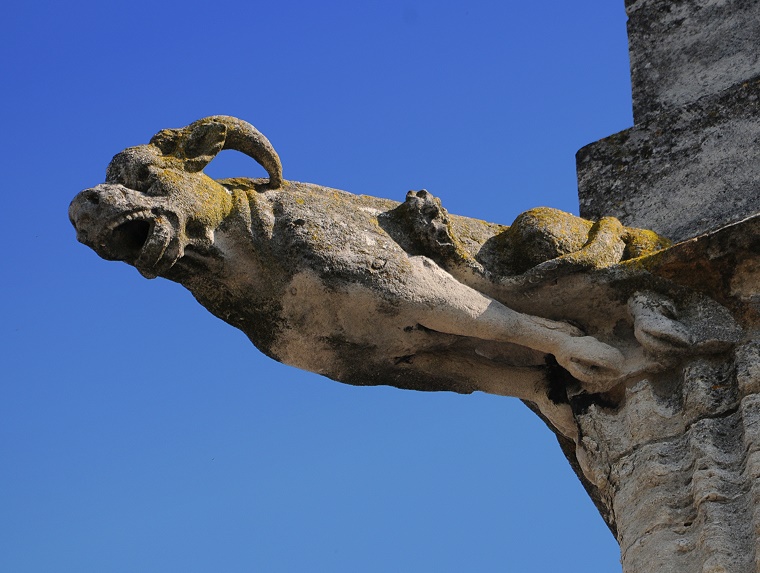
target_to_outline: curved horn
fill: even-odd
[[[165,129],[156,134],[149,142],[159,148],[163,154],[176,155],[187,159],[187,154],[195,160],[194,170],[202,169],[222,149],[231,149],[244,153],[255,160],[266,169],[270,179],[268,186],[274,188],[280,188],[283,182],[281,162],[278,155],[267,138],[252,125],[239,119],[229,116],[218,115],[200,119],[181,129]],[[200,150],[194,149],[188,154],[187,146],[192,144],[193,136],[198,136],[200,131],[202,143]],[[224,130],[208,132],[199,128],[215,124],[224,126]],[[204,137],[210,134],[210,139],[204,141]]]
[[[283,182],[281,161],[278,155],[267,138],[248,122],[229,116],[218,115],[201,119],[192,125],[209,122],[221,123],[227,128],[227,132],[223,149],[231,149],[244,153],[255,160],[264,167],[269,175],[269,186],[273,188],[280,188]]]

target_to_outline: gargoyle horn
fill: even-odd
[[[184,160],[188,171],[198,171],[204,168],[221,150],[230,149],[246,154],[263,166],[269,175],[269,187],[278,188],[282,186],[282,166],[278,155],[267,138],[252,125],[239,119],[229,116],[218,115],[204,118],[196,121],[182,129],[165,129],[159,132],[151,139],[150,144],[157,146],[164,155],[174,155]]]

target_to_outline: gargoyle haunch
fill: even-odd
[[[519,397],[533,403],[565,436],[574,432],[563,403],[549,398],[559,367],[567,371],[563,379],[587,392],[606,392],[628,380],[662,370],[689,352],[724,350],[737,336],[723,308],[705,297],[690,295],[688,308],[677,308],[668,294],[677,286],[644,279],[646,258],[670,245],[653,232],[623,227],[614,217],[592,222],[553,209],[539,208],[521,214],[511,227],[450,215],[428,191],[410,192],[402,203],[282,179],[281,162],[269,141],[250,124],[228,116],[212,116],[180,129],[162,130],[147,144],[120,151],[108,166],[106,182],[78,194],[68,211],[79,240],[107,259],[128,262],[149,278],[159,276],[181,283],[213,314],[243,331],[262,352],[279,361],[355,385],[383,384],[422,390],[482,391]],[[221,149],[235,149],[252,157],[268,171],[269,179],[212,179],[201,171]]]

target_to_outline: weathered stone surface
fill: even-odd
[[[161,276],[185,285],[210,312],[245,332],[259,349],[275,359],[354,385],[386,384],[417,390],[481,391],[523,399],[556,432],[564,452],[620,542],[625,571],[752,571],[758,561],[757,458],[760,411],[758,367],[760,217],[756,216],[705,235],[673,245],[652,231],[626,227],[610,216],[592,222],[545,207],[525,212],[509,227],[452,215],[427,191],[410,192],[402,203],[282,179],[280,162],[269,142],[248,123],[218,115],[177,130],[163,130],[147,145],[130,148],[116,156],[107,170],[107,182],[78,194],[69,210],[79,238],[104,258],[132,263],[145,277]],[[230,179],[214,181],[201,170],[223,147],[245,151],[268,169],[270,180]]]
[[[647,116],[641,124],[582,148],[577,155],[581,215],[592,219],[612,215],[628,225],[649,228],[676,241],[687,239],[749,216],[760,211],[760,78],[755,78],[719,94],[667,112]]]
[[[577,417],[583,437],[580,441],[578,455],[585,474],[596,478],[596,484],[615,516],[624,571],[654,571],[671,572],[704,571],[753,572],[760,563],[758,559],[758,460],[760,413],[760,396],[755,393],[739,397],[734,365],[747,366],[743,359],[727,357],[720,360],[695,360],[677,375],[642,381],[627,388],[623,403],[615,410],[594,405]]]
[[[614,523],[625,573],[670,572],[750,573],[760,571],[760,513],[758,451],[760,444],[760,381],[758,335],[760,324],[760,177],[760,48],[760,3],[743,0],[626,0],[632,73],[635,127],[581,149],[577,154],[581,213],[584,217],[617,216],[624,224],[648,227],[680,243],[638,261],[651,275],[688,289],[667,295],[676,303],[680,323],[689,323],[687,315],[700,316],[700,324],[690,327],[692,338],[728,339],[728,332],[710,334],[702,329],[722,323],[731,329],[724,310],[741,329],[735,348],[707,356],[695,354],[655,374],[628,383],[607,403],[598,401],[574,412],[579,434],[575,458],[601,513]],[[696,292],[708,298],[684,304]]]
[[[749,78],[760,75],[760,53],[757,48],[757,42],[760,37],[760,4],[753,0],[626,0],[633,97],[634,118],[637,125],[648,114],[691,103],[704,96],[715,94]]]
[[[542,303],[526,304],[528,290],[536,301],[535,285],[586,269],[601,269],[630,258],[662,249],[668,243],[651,232],[623,227],[616,219],[604,218],[595,224],[549,208],[525,213],[509,228],[451,216],[427,191],[411,192],[403,204],[280,180],[279,160],[268,142],[253,127],[238,120],[218,116],[202,120],[181,130],[163,130],[147,145],[128,149],[116,156],[107,170],[109,182],[81,193],[72,203],[71,215],[80,239],[106,258],[128,261],[147,277],[162,276],[184,284],[213,313],[246,332],[261,350],[281,361],[353,384],[391,384],[406,388],[497,391],[529,399],[543,375],[544,356],[550,354],[568,371],[596,392],[626,379],[663,368],[661,362],[641,352],[661,353],[660,345],[674,351],[697,344],[651,295],[627,287],[599,295],[611,299],[616,313],[630,324],[632,341],[593,321],[600,302],[589,308],[573,300],[589,293],[583,284],[563,296],[553,294],[551,311]],[[216,182],[200,171],[224,146],[247,150],[270,170],[270,182],[235,179]],[[494,386],[495,367],[530,370],[513,375],[533,380],[530,391]],[[474,362],[469,369],[435,367],[454,356]],[[602,274],[602,288],[616,290]],[[521,350],[512,350],[502,344],[517,345]],[[484,362],[480,374],[475,362]]]

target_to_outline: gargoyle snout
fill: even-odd
[[[176,231],[179,221],[175,213],[166,208],[165,199],[148,196],[119,184],[105,183],[81,192],[74,198],[69,209],[69,216],[77,232],[77,239],[94,250],[104,259],[123,261],[133,265],[146,277],[152,278],[171,267],[183,254],[183,248]]]
[[[77,240],[92,248],[105,258],[126,260],[132,252],[138,250],[147,238],[151,205],[142,195],[131,191],[121,185],[105,183],[81,192],[74,198],[69,207],[69,217],[77,232]],[[131,249],[119,248],[119,243],[125,242],[131,245]]]
[[[118,211],[120,206],[125,203],[124,194],[114,185],[102,184],[93,188],[87,189],[79,193],[72,201],[69,208],[69,218],[77,231],[79,240],[86,243],[87,236],[107,217]]]
[[[75,228],[77,232],[77,237],[80,242],[87,243],[89,228],[97,218],[97,213],[100,202],[100,196],[96,189],[87,189],[78,194],[71,203],[69,207],[69,217],[72,224]]]

